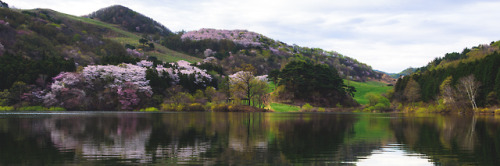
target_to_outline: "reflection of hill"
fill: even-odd
[[[499,130],[500,124],[489,117],[478,118],[475,125],[472,117],[459,117],[439,116],[435,118],[416,118],[409,120],[395,120],[391,122],[391,127],[394,131],[398,142],[407,145],[409,150],[428,155],[433,161],[441,163],[444,165],[495,165],[500,162],[498,155],[500,152]]]

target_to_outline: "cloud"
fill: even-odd
[[[48,8],[75,15],[83,15],[111,5],[118,4],[126,6],[158,21],[174,31],[187,30],[197,30],[201,28],[234,29],[247,29],[287,43],[336,51],[370,65],[375,69],[391,72],[398,72],[410,66],[417,67],[423,66],[436,57],[441,56],[448,52],[460,52],[463,48],[491,42],[500,39],[498,16],[500,12],[500,2],[493,0],[468,1],[464,0],[444,0],[440,1],[430,0],[401,1],[393,0],[374,0],[370,1],[362,0],[338,1],[310,0],[256,0],[252,1],[234,0],[165,0],[155,1],[151,0],[143,1],[119,0],[104,1],[96,0],[79,1],[73,0],[48,0],[44,1],[26,0],[20,1],[6,0],[9,5],[21,8]]]

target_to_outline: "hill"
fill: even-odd
[[[111,6],[106,8],[101,9],[90,14],[86,17],[93,19],[97,19],[104,22],[121,26],[125,29],[130,32],[144,33],[149,34],[165,36],[173,34],[170,30],[163,25],[148,17],[134,11],[126,7],[120,5]]]
[[[172,33],[166,27],[143,15],[122,6],[112,6],[95,12],[85,17],[74,16],[47,9],[24,10],[0,8],[0,15],[4,16],[0,20],[0,74],[2,81],[0,85],[0,96],[9,96],[9,103],[21,106],[25,100],[38,106],[43,100],[43,104],[54,103],[40,95],[53,89],[54,81],[63,81],[57,75],[68,77],[67,81],[73,79],[77,82],[76,76],[88,67],[110,64],[106,67],[122,71],[116,65],[128,68],[121,63],[137,64],[142,70],[160,64],[165,68],[178,67],[193,69],[193,71],[182,73],[168,73],[149,70],[147,79],[151,81],[151,87],[156,95],[154,103],[143,103],[143,105],[158,105],[172,95],[165,90],[173,85],[164,80],[170,74],[175,81],[179,77],[181,90],[192,94],[211,86],[221,90],[227,96],[226,89],[219,89],[218,84],[228,87],[229,80],[225,76],[244,70],[253,75],[271,75],[272,78],[287,79],[286,90],[295,93],[291,96],[285,96],[315,105],[334,106],[338,103],[345,106],[358,105],[348,96],[354,89],[343,84],[341,78],[360,81],[375,80],[385,80],[388,76],[375,71],[367,65],[333,51],[291,45],[271,39],[261,34],[244,30],[226,30],[204,29],[197,31]],[[62,96],[73,99],[76,94],[85,96],[93,91],[86,85],[89,81],[81,83],[80,90],[69,91]],[[201,84],[195,74],[203,70],[209,84]],[[294,87],[295,79],[304,80],[301,87]],[[197,63],[194,75],[194,68],[188,62],[201,62],[203,58],[205,63]],[[303,71],[304,75],[293,75],[295,70]],[[65,86],[70,86],[70,82],[60,85],[66,93]],[[161,63],[185,60],[178,64]],[[249,96],[247,100],[263,99]],[[273,75],[281,69],[284,74]],[[81,93],[81,87],[87,88],[85,93]],[[286,68],[292,62],[297,65]],[[104,88],[101,93],[109,92]],[[178,92],[174,86],[172,90]],[[193,84],[193,80],[199,84]],[[54,92],[56,96],[61,94]],[[64,108],[81,109],[69,107]]]
[[[467,82],[463,79],[471,75],[473,79],[469,82],[469,85],[474,85],[473,90],[474,98],[478,106],[493,106],[499,104],[500,84],[500,55],[498,51],[500,48],[500,41],[492,42],[488,45],[481,45],[470,48],[466,48],[460,53],[456,52],[448,53],[443,57],[436,58],[427,65],[418,69],[415,73],[398,80],[395,89],[394,100],[405,102],[412,102],[405,94],[412,88],[417,90],[415,101],[422,101],[426,102],[442,100],[448,103],[455,101],[458,103],[466,104],[471,102],[468,94],[466,93],[468,88],[462,87]],[[410,82],[416,82],[417,84],[410,85]],[[448,96],[446,101],[443,97]],[[477,92],[474,88],[477,87]]]
[[[91,64],[117,64],[123,62],[133,62],[150,57],[156,58],[163,61],[170,62],[181,60],[186,60],[192,62],[196,62],[201,61],[201,59],[171,50],[160,45],[151,40],[147,39],[148,47],[143,47],[139,40],[145,37],[149,38],[148,34],[128,31],[123,27],[88,18],[73,16],[47,9],[21,10],[5,8],[0,8],[0,14],[2,17],[0,20],[0,54],[3,66],[2,73],[5,77],[1,89],[10,87],[16,81],[22,81],[29,84],[33,84],[42,74],[44,78],[50,78],[56,75],[64,68],[68,70],[74,70],[67,66],[68,61],[79,66],[85,66]],[[41,67],[33,67],[38,65],[45,66],[44,71],[39,71]],[[132,47],[136,47],[136,49],[125,48],[125,46]],[[23,69],[15,69],[15,67],[19,67]],[[55,66],[66,66],[67,67],[57,67]],[[49,60],[51,65],[48,67]]]
[[[406,76],[411,74],[417,71],[417,68],[410,67],[398,73],[385,73],[391,77],[396,79],[402,76]]]
[[[244,64],[251,64],[256,67],[259,74],[268,74],[273,70],[279,69],[289,62],[295,60],[309,60],[318,63],[327,64],[336,68],[341,76],[348,79],[360,81],[366,81],[370,79],[380,79],[384,74],[373,70],[369,65],[360,62],[354,59],[333,51],[328,51],[318,48],[313,48],[303,47],[296,45],[290,45],[280,41],[274,40],[258,33],[245,30],[228,30],[206,29],[201,29],[196,31],[182,32],[167,38],[162,43],[168,48],[200,57],[216,57],[215,61],[231,73],[235,71],[235,69]]]

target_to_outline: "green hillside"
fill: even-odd
[[[393,88],[392,86],[387,86],[387,84],[379,82],[371,81],[366,82],[362,82],[350,81],[344,80],[344,83],[347,85],[353,86],[357,89],[356,90],[354,98],[358,103],[364,105],[368,104],[368,99],[364,96],[368,93],[382,94]]]
[[[92,19],[84,17],[79,17],[57,12],[53,11],[55,15],[72,20],[79,21],[97,26],[103,28],[110,29],[108,30],[112,31],[104,35],[105,38],[121,43],[123,45],[127,44],[132,45],[140,45],[139,41],[142,37],[143,34],[130,32],[123,29],[118,25],[111,24],[100,21],[96,19]],[[196,57],[190,56],[186,54],[174,51],[163,46],[159,44],[155,43],[155,47],[156,51],[145,52],[145,56],[154,56],[163,61],[168,62],[174,62],[180,60],[185,60],[191,62],[198,62],[202,60],[202,59]]]
[[[470,49],[466,48],[460,53],[455,52],[446,54],[444,57],[436,58],[427,65],[418,69],[416,73],[405,77],[403,79],[399,79],[395,87],[394,100],[401,102],[417,102],[421,101],[430,103],[435,102],[442,98],[446,95],[447,103],[459,103],[450,105],[454,106],[465,103],[470,103],[470,98],[465,90],[470,90],[463,87],[469,85],[473,86],[474,99],[478,107],[485,107],[494,106],[499,103],[500,95],[500,55],[497,50],[500,50],[500,40],[487,45],[479,45]],[[415,89],[417,98],[412,99],[408,99],[405,94],[406,89]],[[467,108],[471,106],[467,104],[454,109]],[[445,92],[441,91],[442,87],[448,87]],[[463,78],[471,78],[468,82]],[[443,84],[447,79],[448,83]]]

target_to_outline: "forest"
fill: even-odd
[[[491,111],[491,109],[487,109],[499,105],[500,84],[500,54],[496,51],[500,49],[499,42],[493,42],[489,45],[481,45],[470,49],[466,48],[462,53],[447,53],[444,57],[435,59],[426,66],[419,68],[415,74],[399,78],[394,90],[392,100],[401,103],[415,103],[422,102],[418,105],[424,106],[422,103],[438,103],[428,105],[436,105],[441,107],[437,111],[453,111],[462,112],[479,111],[478,107],[485,108],[486,111]]]

